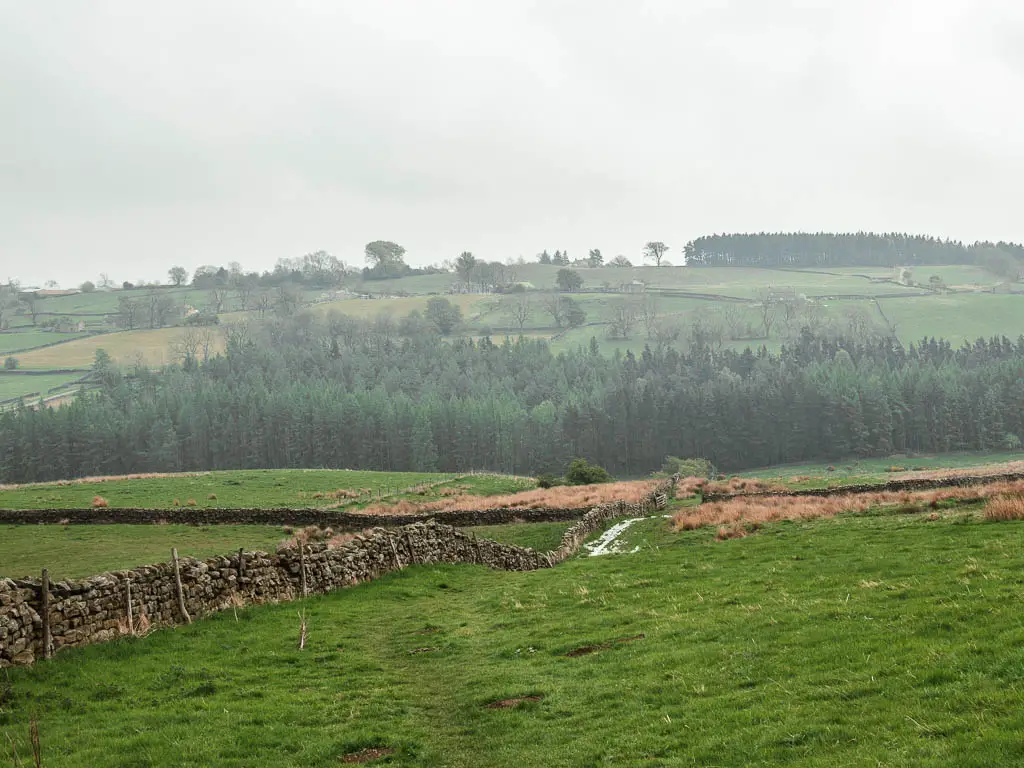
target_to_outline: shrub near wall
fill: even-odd
[[[157,626],[172,626],[230,606],[288,600],[308,594],[324,593],[363,582],[410,565],[440,563],[473,563],[504,570],[521,571],[550,567],[576,553],[585,538],[615,516],[647,514],[663,506],[672,494],[677,478],[671,478],[638,504],[610,503],[593,508],[565,533],[560,548],[548,554],[476,537],[432,519],[393,529],[375,528],[333,549],[321,543],[286,549],[280,553],[240,552],[204,560],[185,558],[180,561],[181,602],[172,565],[165,563],[99,575],[87,579],[54,582],[46,593],[49,647],[45,647],[44,598],[41,581],[0,579],[0,667],[34,662],[37,658],[62,649],[112,640],[148,623]]]

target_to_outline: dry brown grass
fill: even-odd
[[[373,504],[360,511],[369,515],[408,515],[447,511],[470,511],[483,509],[502,508],[527,510],[536,509],[580,509],[620,500],[635,504],[654,490],[659,480],[645,480],[578,486],[562,486],[546,489],[535,489],[512,494],[485,496],[463,494],[432,502],[415,502],[404,500],[391,504]]]
[[[92,508],[107,508],[109,505],[107,499],[104,498],[98,495],[93,497],[91,504]]]
[[[187,472],[183,473],[141,473],[104,476],[93,476],[71,479],[23,484],[0,484],[0,490],[4,491],[43,487],[55,487],[101,483],[115,481],[162,478],[175,478],[196,477],[210,474],[207,472]]]
[[[907,511],[924,511],[946,501],[967,502],[990,498],[989,507],[999,498],[1012,499],[1021,511],[1021,518],[992,517],[988,519],[1024,519],[1024,481],[1001,481],[984,485],[965,487],[950,487],[923,491],[873,492],[822,497],[806,496],[769,496],[745,498],[741,497],[684,509],[674,516],[673,522],[675,530],[691,530],[707,526],[730,526],[750,524],[761,524],[783,520],[807,520],[832,516],[843,513],[855,513],[877,508],[903,509]],[[998,502],[997,508],[1009,508],[1009,502]]]
[[[770,482],[757,478],[750,478],[732,477],[725,481],[718,481],[707,483],[703,486],[703,491],[710,494],[735,494],[744,493],[748,494],[770,492],[784,492],[790,489],[786,486],[776,482]]]
[[[984,518],[989,521],[1001,521],[1024,520],[1024,495],[1019,493],[1015,494],[991,497],[986,504],[984,511]]]
[[[368,533],[370,529],[365,529],[359,533],[346,532],[337,534],[331,527],[321,529],[319,526],[313,525],[296,530],[288,526],[283,529],[289,536],[278,543],[277,552],[296,547],[299,543],[306,544],[317,542],[325,542],[329,548],[335,548],[355,539],[358,535]]]

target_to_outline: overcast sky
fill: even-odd
[[[698,1],[282,0],[140,2],[136,0],[0,0],[0,276],[70,285],[107,271],[115,280],[163,279],[169,266],[239,261],[249,269],[270,269],[277,258],[322,249],[361,267],[365,242],[385,238],[405,245],[412,265],[442,261],[468,249],[482,258],[504,260],[560,248],[580,257],[592,246],[636,260],[645,240],[664,239],[676,255],[688,239],[710,232],[776,230],[899,230],[959,238],[1024,241],[1024,5],[1014,0]]]

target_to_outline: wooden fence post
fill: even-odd
[[[133,636],[135,635],[134,619],[133,614],[133,604],[130,579],[126,579],[125,583],[126,591],[127,613],[127,617],[129,633]]]
[[[51,656],[51,640],[50,619],[49,596],[49,574],[47,568],[43,568],[41,578],[41,608],[43,657],[48,660]]]
[[[239,548],[239,558],[238,573],[239,577],[244,577],[245,573],[245,565],[244,548]]]
[[[305,561],[304,544],[299,543],[300,574],[301,588],[301,597],[306,598],[308,594],[307,587],[307,581]]]
[[[403,568],[403,564],[399,555],[393,538],[389,534],[388,539],[393,554],[393,558],[397,569],[400,570]]]
[[[410,560],[410,564],[417,565],[417,558],[413,546],[411,536],[407,530],[405,533],[405,538],[407,545],[409,549]]]
[[[179,611],[187,624],[191,624],[191,618],[186,609],[184,600],[177,548],[172,548],[172,557],[177,599]]]

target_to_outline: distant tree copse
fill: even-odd
[[[168,271],[168,277],[175,287],[179,287],[188,281],[188,273],[186,269],[180,266],[173,266]]]
[[[80,290],[84,293],[90,293],[95,291],[96,287],[94,283],[90,281],[84,281],[80,286]]]
[[[462,317],[461,308],[445,298],[439,297],[433,297],[426,303],[425,318],[434,325],[442,335],[448,335],[461,321]]]
[[[588,265],[593,268],[599,267],[603,265],[603,256],[600,250],[595,248],[589,251],[588,261]]]
[[[644,247],[643,252],[644,258],[654,261],[655,265],[660,267],[665,254],[670,249],[664,242],[658,241],[649,241]]]
[[[615,257],[606,266],[624,268],[628,268],[633,266],[630,260],[623,255],[620,254]]]
[[[574,292],[580,289],[583,285],[584,281],[578,271],[572,269],[564,268],[559,270],[556,276],[556,284],[561,291]]]

